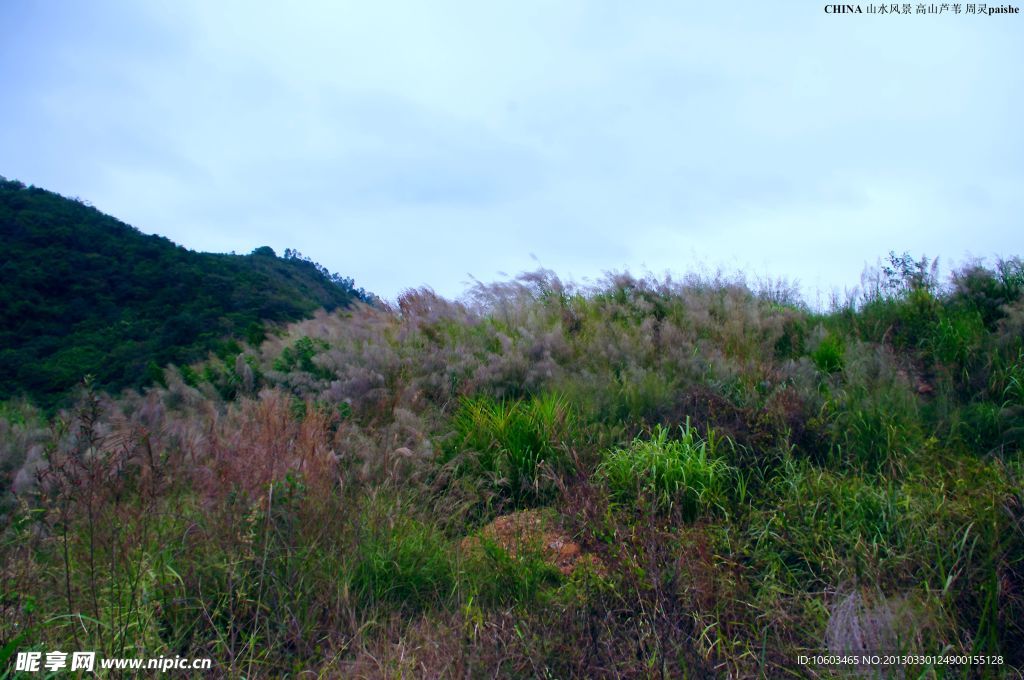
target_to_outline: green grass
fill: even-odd
[[[706,438],[699,437],[688,421],[679,430],[679,439],[669,439],[670,430],[657,425],[649,439],[637,438],[628,446],[609,451],[597,470],[597,477],[602,480],[617,503],[626,504],[642,499],[650,500],[660,512],[678,511],[684,518],[691,520],[704,513],[724,507],[726,499],[726,485],[730,475],[729,468],[716,452],[717,441],[713,430],[708,432]]]
[[[550,493],[550,484],[542,478],[543,469],[562,470],[569,462],[562,444],[571,437],[576,426],[575,412],[563,397],[553,394],[515,400],[495,400],[486,396],[468,399],[463,402],[453,421],[456,432],[455,451],[472,453],[472,461],[465,467],[482,476],[489,477],[500,491],[517,503],[526,503]]]
[[[471,550],[466,563],[466,578],[474,601],[494,606],[530,606],[536,603],[545,590],[559,585],[562,581],[562,574],[543,557],[542,549],[539,543],[518,546],[514,555],[492,539],[481,537]]]
[[[844,363],[845,344],[841,336],[829,333],[825,336],[811,354],[812,359],[819,370],[825,373],[835,373],[842,370]]]
[[[436,528],[406,516],[399,516],[384,526],[371,528],[365,540],[361,542],[351,577],[351,588],[359,600],[369,605],[382,603],[395,605],[410,611],[417,611],[454,598],[458,574],[451,545]]]

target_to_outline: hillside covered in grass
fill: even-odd
[[[1024,669],[1024,268],[1018,259],[964,267],[940,282],[927,261],[893,255],[855,294],[826,313],[812,312],[784,287],[758,290],[726,277],[692,277],[677,281],[614,275],[595,287],[577,288],[544,271],[474,290],[459,303],[420,289],[404,294],[395,308],[356,306],[292,324],[286,333],[166,375],[162,385],[112,399],[85,388],[75,406],[49,422],[27,405],[7,405],[0,419],[0,457],[13,491],[5,499],[0,640],[20,639],[18,649],[96,649],[103,655],[208,657],[226,677],[475,677],[839,677],[838,670],[798,663],[799,654],[898,653],[920,655],[884,670],[890,677],[1014,677]],[[971,665],[942,665],[927,655],[970,655]]]
[[[188,363],[204,358],[209,351],[230,352],[238,339],[259,340],[264,322],[289,322],[308,316],[317,308],[336,309],[368,297],[348,279],[341,278],[300,257],[279,258],[267,247],[244,256],[192,252],[160,236],[147,235],[78,201],[0,177],[0,365],[0,400],[24,395],[46,406],[56,403],[88,373],[93,376],[97,385],[109,390],[141,386],[160,376],[160,369],[169,363]]]

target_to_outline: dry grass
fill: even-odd
[[[107,654],[211,656],[226,677],[821,677],[818,671],[793,665],[799,653],[899,647],[924,652],[1003,654],[1007,675],[1024,667],[1024,546],[1017,382],[1020,375],[1019,300],[994,306],[976,271],[954,291],[878,286],[874,298],[818,316],[799,306],[786,285],[752,290],[734,277],[706,276],[677,281],[616,274],[587,289],[542,271],[497,285],[479,285],[460,303],[423,290],[406,292],[395,309],[363,307],[302,322],[235,357],[167,371],[166,386],[112,398],[87,392],[76,407],[48,421],[25,405],[0,410],[0,452],[8,485],[0,580],[0,639],[28,632],[23,645],[94,648]],[[662,489],[655,466],[687,418],[694,431],[729,437],[702,460],[712,477],[681,473]],[[618,455],[633,495],[597,471]],[[991,317],[979,332],[973,322],[968,304],[984,305]],[[631,442],[654,446],[645,468]],[[702,499],[685,512],[672,509],[690,497]],[[510,426],[511,412],[539,412]],[[470,466],[489,455],[501,464]],[[701,444],[691,436],[686,460]],[[669,504],[651,500],[667,489]]]

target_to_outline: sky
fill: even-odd
[[[249,2],[194,0],[147,2],[1,0],[0,10],[0,175],[81,199],[147,233],[158,233],[195,250],[246,253],[260,246],[297,250],[388,300],[422,285],[454,298],[476,280],[490,282],[543,266],[582,284],[614,271],[684,274],[699,269],[742,271],[752,280],[782,278],[798,283],[808,300],[858,284],[862,270],[891,251],[938,257],[948,266],[975,257],[1024,255],[1024,44],[1022,15],[834,15],[821,3],[609,1]]]

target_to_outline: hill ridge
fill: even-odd
[[[290,248],[283,259],[265,245],[246,255],[195,252],[160,235],[150,235],[81,201],[0,177],[0,378],[0,400],[26,396],[43,405],[55,405],[86,374],[94,375],[98,386],[111,390],[140,386],[159,377],[162,365],[198,360],[244,338],[258,342],[265,322],[282,323],[307,317],[319,307],[329,310],[375,299],[347,278],[334,274]]]

